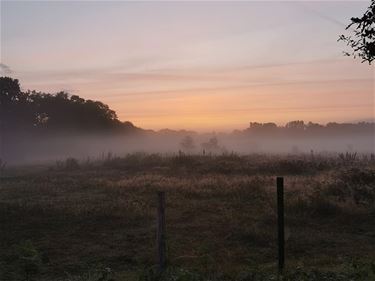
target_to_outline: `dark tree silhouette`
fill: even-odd
[[[123,123],[119,121],[114,111],[100,101],[86,100],[76,95],[70,96],[65,92],[60,92],[53,94],[31,91],[22,92],[18,80],[7,77],[0,77],[0,100],[1,134],[18,131],[26,132],[35,131],[39,132],[78,131],[81,133],[90,132],[117,131],[122,132],[137,129],[129,122]]]
[[[3,106],[7,106],[12,103],[18,100],[21,91],[18,79],[13,79],[9,77],[1,77],[0,82],[0,105]]]
[[[250,122],[249,130],[256,132],[260,134],[269,134],[275,132],[277,129],[277,125],[274,123],[266,123]]]
[[[306,123],[301,120],[289,121],[285,126],[278,126],[273,123],[264,123],[250,122],[250,126],[242,132],[246,134],[249,134],[254,137],[258,136],[261,137],[267,136],[268,137],[297,136],[304,137],[323,136],[364,135],[362,134],[370,135],[375,133],[375,122],[342,123],[329,122],[325,125],[311,122]],[[242,131],[236,131],[237,136]]]
[[[367,10],[362,17],[352,17],[351,22],[346,28],[346,30],[353,29],[354,34],[350,36],[341,35],[338,40],[346,42],[347,45],[352,48],[352,52],[343,52],[348,56],[358,57],[362,59],[362,63],[366,61],[370,64],[375,58],[375,0],[371,0],[371,3]]]
[[[30,113],[31,115],[30,107],[28,103],[29,101],[27,95],[21,92],[20,84],[18,80],[7,77],[1,77],[0,80],[0,128],[2,133],[6,130],[25,129],[26,124],[30,125]]]
[[[286,124],[285,127],[286,128],[292,131],[301,131],[305,130],[305,126],[304,121],[300,120],[296,120],[298,121],[291,121]]]

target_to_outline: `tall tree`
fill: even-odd
[[[109,106],[99,101],[86,100],[76,95],[70,96],[65,92],[60,92],[53,94],[32,91],[22,92],[18,80],[7,77],[0,77],[0,110],[1,134],[12,131],[24,132],[29,131],[37,131],[54,132],[63,130],[78,131],[81,133],[93,131],[112,131],[110,130],[130,131],[134,126],[128,122],[124,123],[119,121],[115,112],[109,108]]]

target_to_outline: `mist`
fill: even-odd
[[[2,161],[10,165],[36,164],[49,163],[70,158],[75,158],[80,161],[105,159],[107,157],[122,157],[134,153],[144,153],[151,154],[155,153],[167,155],[177,155],[182,153],[192,155],[218,155],[231,153],[242,154],[301,154],[305,153],[330,154],[348,152],[355,152],[361,154],[367,154],[374,153],[375,138],[374,129],[360,134],[330,134],[317,136],[278,134],[259,135],[238,131],[231,133],[201,133],[181,131],[169,131],[164,131],[122,135],[116,134],[61,134],[40,136],[16,134],[12,135],[6,143],[2,142],[1,157]]]
[[[1,162],[10,165],[17,165],[39,163],[44,163],[72,158],[79,160],[96,159],[103,159],[107,156],[120,157],[130,154],[140,152],[144,153],[204,155],[218,155],[231,153],[242,154],[260,153],[264,154],[281,153],[286,154],[355,152],[365,154],[374,153],[375,122],[342,123],[330,122],[324,125],[300,120],[293,120],[282,126],[272,122],[265,123],[249,122],[249,127],[228,133],[213,132],[209,133],[198,133],[194,131],[164,129],[156,131],[138,127],[131,122],[119,120],[116,112],[103,102],[86,99],[76,95],[71,95],[63,91],[54,94],[32,91],[23,91],[18,80],[10,77],[0,77],[0,102],[1,106],[0,117]]]

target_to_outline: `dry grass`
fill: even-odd
[[[99,264],[110,267],[117,272],[131,275],[156,264],[155,233],[156,191],[166,190],[167,202],[168,259],[171,265],[209,274],[215,272],[234,275],[253,267],[275,270],[277,251],[276,246],[275,175],[284,175],[286,189],[287,263],[290,268],[301,266],[323,269],[334,269],[350,257],[371,260],[375,259],[375,163],[365,158],[344,160],[336,156],[275,156],[259,155],[239,156],[235,155],[213,156],[169,156],[136,154],[121,158],[112,157],[100,162],[88,162],[77,163],[72,160],[50,167],[8,168],[2,173],[0,189],[0,258],[3,272],[9,279],[17,277],[17,258],[14,248],[24,241],[30,241],[44,259],[36,276],[47,278],[63,276],[64,272],[79,273]]]

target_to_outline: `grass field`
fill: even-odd
[[[132,154],[122,158],[110,156],[100,160],[77,161],[72,158],[47,166],[6,167],[1,170],[0,201],[0,280],[132,280],[153,280],[158,278],[152,272],[157,260],[156,239],[156,217],[157,191],[166,191],[166,213],[169,272],[161,278],[172,280],[274,280],[277,266],[277,225],[275,176],[285,176],[286,264],[291,277],[284,280],[375,280],[375,235],[375,160],[373,156],[341,155],[260,155],[239,156],[234,154],[216,156],[160,155]]]

